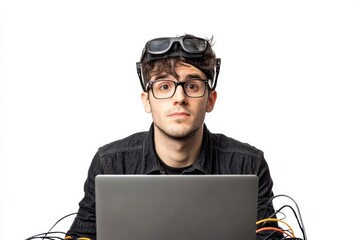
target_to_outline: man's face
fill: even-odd
[[[155,131],[159,131],[171,138],[186,138],[192,136],[197,131],[202,128],[204,121],[206,112],[212,112],[216,99],[216,91],[211,91],[209,95],[207,90],[203,97],[195,98],[188,97],[181,86],[177,86],[175,94],[171,98],[165,99],[155,99],[151,91],[141,93],[144,106],[146,112],[151,113],[155,127]],[[205,74],[197,68],[191,65],[184,63],[176,67],[176,73],[179,77],[176,77],[166,73],[162,73],[151,77],[150,81],[159,80],[170,80],[182,82],[194,79],[206,79]]]

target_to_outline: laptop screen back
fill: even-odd
[[[190,239],[199,240],[255,240],[257,207],[258,177],[254,175],[98,175],[95,180],[97,236],[98,240],[186,240]]]

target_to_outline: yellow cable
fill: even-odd
[[[76,240],[92,240],[90,238],[82,237],[78,238],[74,239]],[[70,236],[66,236],[65,239],[71,240],[75,240]]]

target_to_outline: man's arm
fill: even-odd
[[[83,199],[79,203],[79,211],[67,233],[66,239],[92,240],[96,239],[96,223],[95,200],[95,177],[99,174],[103,174],[102,168],[100,164],[100,157],[98,153],[96,153],[93,159],[89,169],[88,174],[86,181],[84,185],[84,195]]]

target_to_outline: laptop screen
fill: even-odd
[[[237,240],[248,240],[255,239],[257,208],[258,177],[254,175],[98,175],[95,180],[97,240],[183,240],[187,239],[206,240],[216,239]]]

